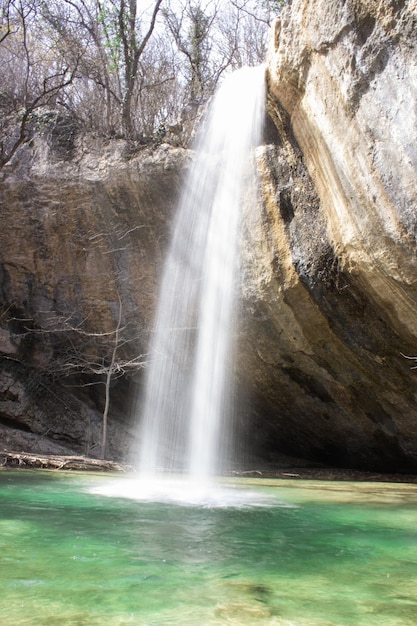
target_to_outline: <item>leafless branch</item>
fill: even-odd
[[[11,0],[6,0],[3,6],[1,14],[0,29],[0,43],[2,43],[12,32],[10,21],[10,10]]]
[[[403,357],[409,360],[413,360],[417,362],[417,356],[411,356],[405,355],[402,353],[400,353],[402,357]],[[409,369],[417,369],[417,365],[414,366]]]

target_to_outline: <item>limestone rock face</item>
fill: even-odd
[[[115,375],[112,379],[111,414],[109,429],[109,456],[122,458],[131,439],[128,389],[135,381],[123,374],[139,375],[141,366],[126,371],[125,364],[141,355],[139,363],[146,361],[146,353],[157,295],[157,286],[162,260],[165,253],[187,151],[166,145],[143,149],[135,155],[129,154],[123,141],[106,142],[91,136],[78,136],[71,155],[62,154],[46,131],[34,139],[2,173],[0,183],[0,435],[4,447],[34,451],[99,453],[105,372],[111,361],[112,350],[117,340],[116,361],[122,365],[120,383]]]
[[[403,355],[417,355],[417,108],[417,6],[414,1],[364,0],[294,0],[274,25],[268,59],[268,109],[280,135],[273,145],[263,146],[258,155],[262,184],[262,214],[250,217],[246,233],[244,302],[240,353],[241,377],[259,409],[249,439],[257,441],[261,455],[273,459],[276,449],[338,465],[388,471],[415,471],[417,467],[417,374]]]

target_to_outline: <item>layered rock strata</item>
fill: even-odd
[[[258,418],[250,439],[258,440],[262,457],[269,453],[272,461],[277,449],[333,464],[387,471],[417,470],[417,375],[403,355],[417,355],[417,265],[416,244],[417,222],[417,107],[416,3],[403,1],[319,0],[294,0],[275,24],[268,60],[268,110],[278,129],[279,139],[259,153],[262,182],[263,211],[260,220],[254,218],[247,246],[244,328],[241,359],[253,396],[259,403]]]
[[[70,155],[59,150],[47,128],[43,135],[37,135],[4,170],[0,182],[0,435],[4,447],[36,452],[100,454],[101,421],[104,408],[104,384],[114,348],[117,368],[111,378],[111,405],[109,427],[109,456],[116,458],[125,456],[131,440],[129,390],[146,364],[148,342],[157,295],[157,284],[187,154],[185,150],[166,145],[143,149],[132,155],[123,141],[106,142],[98,138],[79,134]]]

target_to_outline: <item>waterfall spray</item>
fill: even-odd
[[[197,145],[195,162],[186,181],[180,202],[171,244],[163,275],[151,351],[151,363],[147,373],[138,466],[143,474],[154,476],[160,470],[185,473],[193,480],[205,481],[222,470],[221,464],[227,438],[232,406],[233,334],[235,318],[240,216],[245,185],[254,183],[255,169],[252,149],[259,143],[264,115],[264,66],[255,68],[243,68],[226,78],[212,101],[203,134]]]

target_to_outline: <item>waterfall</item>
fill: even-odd
[[[151,349],[151,362],[147,372],[139,454],[139,468],[142,473],[153,476],[160,470],[185,473],[193,478],[203,481],[222,471],[222,461],[228,442],[228,429],[232,408],[233,334],[235,326],[236,290],[239,244],[239,224],[245,184],[255,184],[253,149],[259,142],[264,116],[264,66],[239,70],[225,79],[212,101],[201,137],[196,147],[196,158],[185,183],[177,214],[172,240],[163,275]]]

